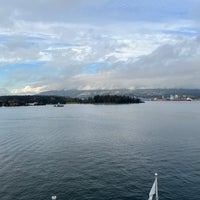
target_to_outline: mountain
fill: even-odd
[[[98,95],[123,95],[132,96],[133,92],[132,90],[122,89],[117,90],[117,89],[115,90],[57,90],[42,92],[38,95],[46,95],[65,96],[75,98],[83,98],[92,97]]]
[[[124,89],[116,89],[112,90],[57,90],[42,92],[38,95],[44,95],[51,96],[49,95],[62,96],[76,98],[83,98],[92,97],[96,95],[124,95],[132,97],[138,97],[146,99],[157,98],[162,98],[163,96],[166,98],[167,98],[171,95],[175,95],[186,96],[196,99],[200,99],[200,89],[138,89],[134,90]]]

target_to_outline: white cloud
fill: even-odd
[[[134,15],[129,16],[130,18],[126,20],[126,16],[120,20],[114,19],[118,14],[126,14],[125,10],[129,8],[134,8],[141,4],[136,1],[127,3],[127,0],[122,2],[118,0],[112,7],[109,0],[95,1],[67,0],[49,1],[43,0],[41,1],[37,0],[31,3],[26,0],[8,1],[1,1],[0,16],[0,67],[8,74],[4,77],[0,75],[2,85],[9,89],[14,93],[32,93],[48,89],[61,89],[65,88],[82,89],[110,88],[165,87],[184,87],[189,86],[194,87],[198,87],[199,83],[197,76],[199,72],[197,65],[199,61],[198,55],[199,49],[199,40],[197,37],[198,30],[194,22],[185,18],[181,19],[176,17],[172,18],[168,21],[150,20],[145,21],[133,19]],[[120,13],[116,9],[123,4]],[[38,68],[36,69],[29,63],[34,63]],[[117,12],[116,15],[111,16],[113,11]],[[147,8],[149,3],[143,2]],[[36,64],[43,62],[40,66]],[[184,0],[188,5],[189,1]]]
[[[77,75],[73,74],[69,79],[64,79],[65,75],[63,74],[64,77],[57,81],[56,89],[60,89],[64,87],[70,89],[103,89],[107,88],[111,89],[116,88],[157,88],[163,87],[168,88],[172,87],[195,88],[200,88],[200,82],[199,78],[200,72],[199,66],[200,60],[200,46],[196,39],[192,39],[190,40],[184,40],[178,43],[169,45],[164,45],[158,48],[150,54],[145,56],[134,62],[120,62],[113,64],[112,68],[104,68],[104,70],[94,74],[90,74],[84,73]]]
[[[4,49],[1,53],[1,61],[5,63],[30,62],[46,61],[45,65],[36,71],[32,71],[27,68],[23,73],[19,73],[13,72],[12,79],[25,84],[25,81],[30,80],[29,83],[34,88],[40,88],[40,90],[53,89],[61,89],[65,88],[72,89],[81,89],[90,88],[95,89],[113,88],[156,87],[161,86],[165,87],[170,86],[181,86],[183,81],[190,78],[182,76],[182,83],[179,73],[187,69],[184,63],[185,68],[181,68],[182,63],[191,61],[185,60],[192,56],[197,59],[196,53],[199,47],[197,40],[183,36],[179,36],[162,33],[162,23],[159,29],[158,23],[153,27],[149,33],[145,32],[140,34],[136,31],[131,34],[124,29],[122,34],[113,29],[113,27],[101,29],[100,27],[90,26],[86,25],[82,26],[66,24],[50,24],[32,23],[33,29],[32,33],[24,32],[23,36],[19,36],[19,32],[23,32],[23,28],[18,21],[18,25],[21,29],[16,30],[10,40],[4,44]],[[103,62],[102,66],[91,74],[87,72],[87,65],[96,62]],[[27,88],[12,89],[12,93],[23,93],[28,92]],[[61,35],[56,34],[57,29],[63,30]],[[173,26],[172,30],[179,29],[180,25]],[[179,79],[179,83],[172,80],[175,76]],[[21,22],[26,26],[30,26],[29,23]],[[64,36],[69,31],[69,38]],[[135,30],[140,28],[135,24]],[[148,23],[143,26],[149,27]],[[29,92],[36,92],[36,89]],[[11,85],[15,85],[13,80]],[[39,73],[41,78],[37,77]],[[166,74],[170,74],[171,78]]]
[[[11,90],[11,94],[19,94],[17,95],[22,94],[20,95],[27,94],[33,94],[38,93],[42,91],[43,87],[32,87],[28,85],[27,85],[23,88],[17,89],[13,89]]]

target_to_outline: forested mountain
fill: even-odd
[[[62,96],[66,96],[74,98],[85,98],[97,95],[124,95],[132,97],[137,96],[135,97],[148,98],[161,98],[162,96],[179,95],[186,95],[192,97],[196,99],[200,99],[200,89],[138,89],[134,90],[124,89],[115,89],[113,90],[60,90],[48,91],[40,93],[40,95],[51,95]]]

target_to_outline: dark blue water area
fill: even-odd
[[[154,180],[154,172],[158,173],[159,200],[195,200],[200,199],[200,102],[148,102],[144,104],[120,105],[66,105],[62,109],[51,106],[18,107],[0,108],[0,200],[42,200],[49,199],[55,194],[58,200],[136,200],[148,199],[148,195]]]

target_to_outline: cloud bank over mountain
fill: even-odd
[[[45,90],[66,89],[105,89],[126,88],[130,89],[139,88],[200,88],[200,82],[199,78],[200,72],[200,55],[199,16],[197,10],[200,6],[197,0],[162,1],[158,0],[151,1],[107,0],[96,1],[82,0],[36,0],[31,3],[25,0],[7,1],[1,0],[0,17],[0,95],[7,94],[34,94]]]

